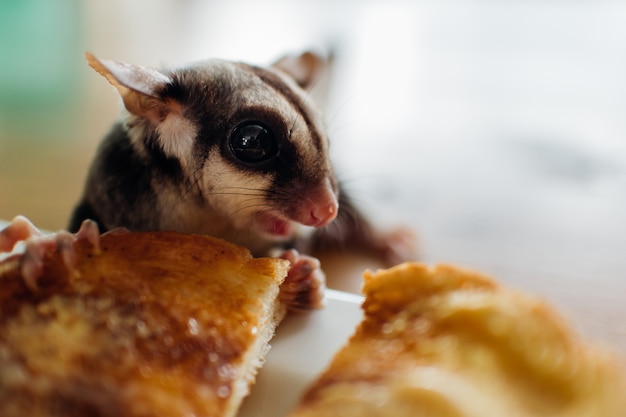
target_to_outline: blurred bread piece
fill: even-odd
[[[374,273],[365,272],[364,319],[345,347],[338,352],[327,369],[312,385],[291,417],[369,416],[490,417],[550,416],[555,417],[620,417],[626,415],[626,386],[622,361],[599,347],[590,345],[573,333],[570,327],[546,304],[536,299],[504,287],[484,276],[449,266],[430,267],[408,263]]]
[[[44,274],[34,292],[27,289],[20,276],[14,259],[7,260],[0,276],[0,416],[41,416],[234,416],[268,350],[268,342],[286,310],[278,301],[279,286],[287,275],[288,261],[266,258],[254,259],[247,250],[211,237],[164,232],[136,233],[107,233],[101,237],[101,249],[98,253],[84,240],[75,241],[76,270],[69,274],[56,252],[45,258]]]

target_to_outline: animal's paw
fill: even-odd
[[[381,232],[378,238],[378,244],[377,251],[380,257],[387,265],[391,266],[408,261],[415,261],[418,257],[418,242],[416,234],[408,228],[400,228]]]
[[[288,260],[291,264],[290,269],[284,283],[282,284],[280,294],[280,299],[288,306],[289,310],[297,311],[323,308],[324,292],[326,287],[325,282],[325,274],[321,269],[319,260],[313,257],[301,254],[293,249],[289,249],[277,257]]]
[[[67,269],[72,272],[75,262],[75,257],[73,246],[73,241],[85,239],[98,251],[99,247],[99,230],[97,224],[91,220],[85,220],[76,234],[63,231],[51,234],[44,234],[26,218],[22,216],[16,216],[7,227],[0,231],[0,252],[11,252],[18,242],[24,242],[19,266],[22,278],[26,286],[33,291],[37,289],[37,282],[43,273],[43,261],[46,254],[55,251],[59,251]]]

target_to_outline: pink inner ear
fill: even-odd
[[[157,97],[159,90],[172,81],[169,77],[152,68],[129,64],[117,61],[100,59],[87,52],[85,55],[90,66],[109,81],[122,95],[124,90],[128,89],[138,93],[153,97]]]
[[[154,69],[145,67],[132,65],[113,61],[104,61],[104,63],[119,83],[128,88],[142,94],[153,97],[157,97],[159,92],[163,87],[171,82],[170,78]]]
[[[298,56],[291,56],[285,57],[278,61],[274,66],[291,76],[302,88],[306,88],[312,84],[316,80],[324,66],[324,60],[319,56],[310,52],[306,52]]]
[[[123,100],[126,109],[134,115],[148,119],[155,125],[164,120],[171,111],[175,110],[172,103],[164,103],[157,94],[168,84],[172,82],[169,77],[154,69],[110,60],[102,60],[89,53],[85,53],[86,58],[90,66],[109,81],[118,91]]]
[[[177,101],[169,99],[163,100],[159,98],[143,94],[135,90],[126,89],[123,93],[120,91],[125,107],[130,113],[149,120],[155,127],[167,120],[170,115],[179,117],[182,113],[182,107]]]

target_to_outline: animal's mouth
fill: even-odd
[[[294,222],[277,213],[271,212],[266,212],[257,216],[258,224],[259,228],[265,233],[275,237],[286,238],[292,236],[294,229]]]
[[[297,225],[300,225],[319,228],[327,225],[337,217],[338,211],[338,205],[337,196],[329,180],[327,179],[319,185],[315,187],[308,187],[311,189],[302,197],[297,199],[290,204],[286,210],[271,210],[258,213],[256,217],[257,225],[261,231],[269,235],[279,238],[287,238],[292,236],[295,232]]]

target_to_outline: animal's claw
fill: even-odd
[[[0,231],[0,252],[9,252],[14,251],[18,242],[24,242],[22,255],[20,259],[20,269],[22,278],[26,286],[34,292],[37,288],[37,283],[43,272],[43,261],[46,254],[55,251],[59,251],[62,260],[68,271],[72,271],[76,262],[73,243],[78,240],[86,240],[93,246],[95,251],[99,251],[99,232],[97,224],[91,220],[85,220],[76,234],[72,234],[66,231],[61,231],[51,234],[44,234],[27,219],[23,216],[16,216],[7,227]]]
[[[325,276],[321,269],[319,260],[313,257],[301,254],[297,251],[293,249],[284,252],[278,257],[290,261],[291,266],[286,279],[281,288],[280,298],[287,305],[290,310],[305,310],[322,308],[324,304]]]

